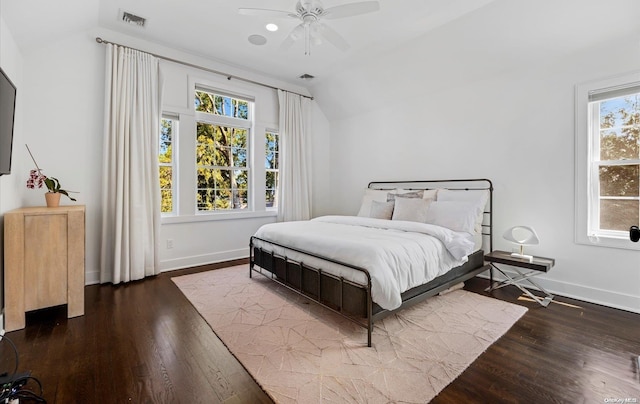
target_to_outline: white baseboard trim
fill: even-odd
[[[161,272],[165,272],[175,270],[216,263],[246,258],[250,257],[248,248],[239,249],[226,251],[192,256],[166,260],[160,262],[160,268]]]
[[[91,271],[85,272],[85,286],[100,283],[100,274],[99,270],[95,270]]]
[[[533,280],[552,294],[601,305],[640,314],[640,297],[623,293],[571,283],[563,282],[551,279],[539,277],[535,277]],[[501,280],[506,279],[494,270],[494,280]],[[488,274],[482,274],[482,278],[489,278]],[[507,271],[516,275],[516,272]],[[530,285],[532,289],[537,289]],[[526,282],[522,285],[527,285]]]
[[[160,271],[164,272],[210,264],[246,258],[249,257],[249,248],[241,248],[243,249],[232,250],[221,252],[184,257],[166,260],[160,262]],[[85,285],[100,284],[100,274],[99,270],[94,270],[85,272]]]

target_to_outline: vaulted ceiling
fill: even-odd
[[[304,85],[298,77],[304,73],[319,77],[326,76],[359,59],[392,49],[400,43],[408,41],[486,5],[495,0],[380,0],[379,12],[324,22],[344,37],[351,47],[344,52],[327,43],[312,46],[311,56],[304,56],[304,41],[298,41],[288,50],[281,49],[280,45],[298,22],[291,18],[273,18],[239,15],[239,7],[273,9],[294,11],[297,0],[45,0],[2,0],[0,12],[20,47],[26,49],[39,46],[44,41],[50,41],[76,31],[99,26],[205,57],[254,70],[293,83]],[[141,27],[121,21],[123,11],[146,18],[146,25]],[[356,2],[361,0],[321,0],[325,8]],[[250,35],[261,35],[267,40],[265,45],[254,45],[247,40]],[[275,32],[266,31],[266,23],[276,23],[280,28]]]

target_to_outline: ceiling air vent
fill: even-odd
[[[316,77],[312,76],[314,75],[307,74],[305,73],[298,77],[301,79],[306,80],[310,80]]]
[[[145,27],[146,19],[142,17],[123,11],[122,14],[122,21],[129,24],[141,27]]]

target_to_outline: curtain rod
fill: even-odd
[[[103,39],[99,37],[96,37],[96,42],[102,44],[110,44],[123,47],[150,54],[155,57],[176,63],[208,72],[225,76],[228,80],[235,79],[269,88],[276,90],[281,90],[290,92],[312,100],[314,99],[313,97],[287,90],[286,90],[263,83],[249,79],[233,75],[228,74],[223,72],[182,61],[145,51],[109,41]]]

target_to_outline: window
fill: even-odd
[[[196,173],[197,177],[196,196],[197,211],[244,210],[249,209],[249,186],[250,174],[249,143],[252,124],[251,115],[252,103],[249,101],[196,88],[195,97],[196,123]]]
[[[277,207],[277,194],[279,175],[279,134],[274,131],[267,131],[265,134],[265,167],[266,171],[265,194],[266,208],[273,208]]]
[[[175,176],[174,154],[175,134],[177,133],[178,121],[176,118],[166,117],[163,116],[161,120],[159,143],[159,173],[161,197],[161,214],[169,214],[175,212],[174,193],[174,174]]]
[[[590,228],[594,232],[627,231],[631,225],[637,225],[640,221],[640,155],[639,151],[640,129],[640,87],[636,88],[631,87],[622,92],[614,90],[590,94],[590,114],[592,118],[590,136],[592,142],[591,167],[593,182],[591,203],[594,214]]]
[[[579,154],[576,160],[579,165],[586,164],[577,168],[577,231],[584,232],[590,243],[600,243],[605,245],[625,247],[623,243],[616,243],[615,239],[621,242],[628,239],[629,227],[640,223],[640,82],[637,74],[627,78],[611,79],[579,86],[577,93],[577,149]],[[586,199],[586,206],[578,200],[582,198]]]
[[[278,116],[277,99],[271,90],[246,85],[233,85],[214,77],[203,76],[188,78],[189,108],[182,107],[179,99],[184,93],[176,91],[174,100],[167,104],[167,110],[163,112],[159,142],[159,163],[163,224],[176,223],[218,221],[276,216],[278,176]],[[265,166],[265,159],[270,159],[270,166]],[[259,105],[259,114],[254,113]]]

